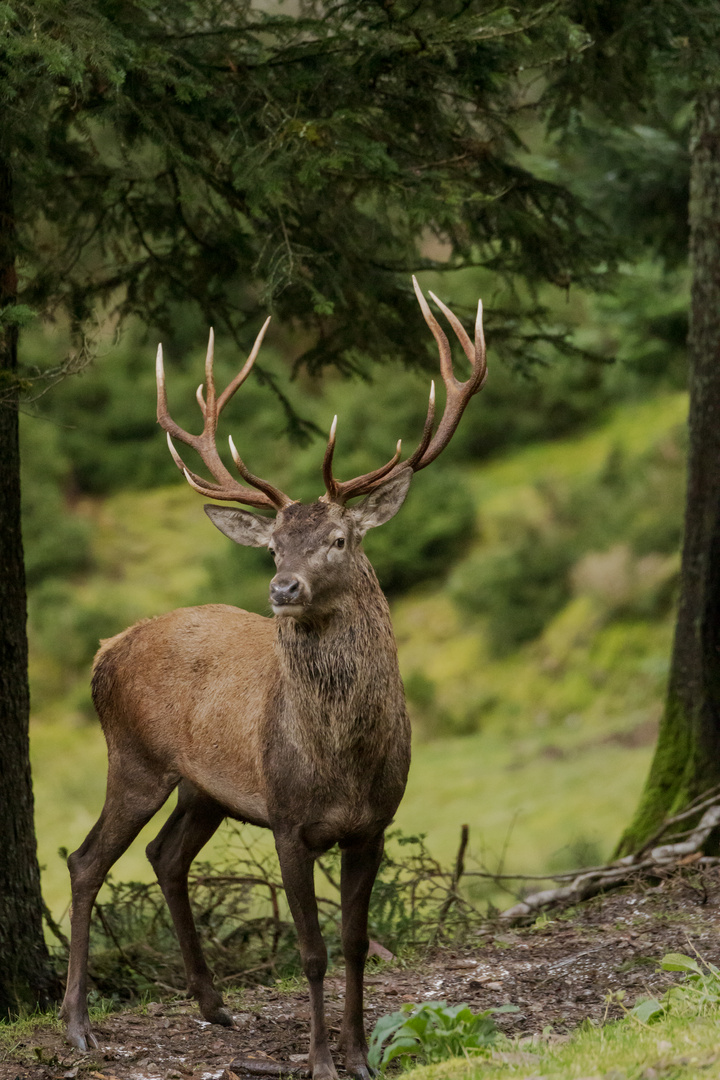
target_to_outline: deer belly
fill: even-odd
[[[390,822],[379,817],[376,809],[367,804],[357,804],[353,806],[338,803],[325,808],[316,820],[306,821],[301,828],[301,833],[304,843],[313,851],[324,851],[336,844],[343,846],[361,842],[377,835],[385,829]]]
[[[204,760],[188,762],[181,772],[196,787],[220,804],[227,812],[228,816],[263,827],[269,827],[266,795],[254,769],[239,769],[236,763],[230,762],[219,754],[219,747],[217,755],[209,754],[204,755]]]

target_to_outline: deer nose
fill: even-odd
[[[274,577],[270,584],[270,598],[271,604],[279,606],[292,604],[296,604],[300,601],[301,591],[301,584],[298,578],[292,575],[286,574],[279,574]]]

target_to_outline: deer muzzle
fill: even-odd
[[[309,600],[310,595],[308,586],[303,579],[293,574],[283,573],[276,575],[271,581],[269,598],[275,616],[293,616],[298,617],[303,611]]]

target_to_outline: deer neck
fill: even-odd
[[[404,699],[397,661],[397,652],[387,602],[368,559],[363,559],[339,609],[314,621],[302,622],[291,619],[277,620],[277,636],[284,694],[289,706],[288,722],[297,728],[298,742],[328,742],[340,749],[343,745],[368,736],[373,729],[405,716]]]

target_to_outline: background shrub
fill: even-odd
[[[538,635],[556,612],[562,608],[571,595],[568,573],[573,561],[573,547],[563,537],[549,536],[529,527],[512,546],[475,557],[463,563],[453,575],[450,585],[453,598],[460,607],[470,613],[487,617],[490,647],[494,655],[501,656]]]

